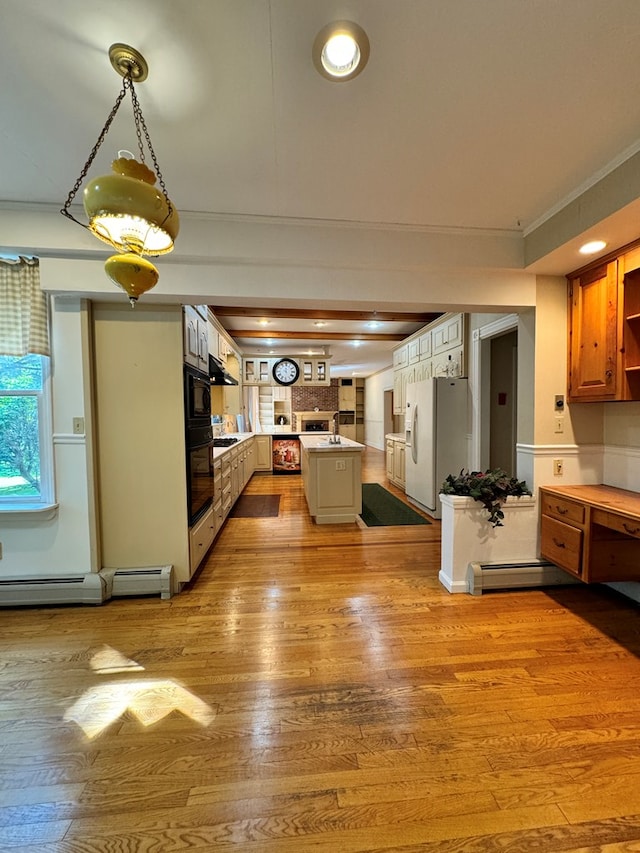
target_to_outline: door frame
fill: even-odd
[[[513,330],[518,330],[518,314],[509,314],[476,329],[472,332],[470,374],[472,417],[472,434],[470,468],[476,471],[484,470],[488,467],[490,455],[490,378],[491,356],[491,339]]]

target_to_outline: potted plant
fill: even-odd
[[[481,472],[471,472],[463,470],[457,475],[449,474],[440,488],[441,493],[445,494],[471,497],[482,504],[488,513],[488,521],[495,528],[503,525],[504,513],[502,508],[507,496],[531,496],[532,493],[525,482],[509,476],[504,470],[497,468]]]
[[[449,475],[442,486],[440,497],[442,509],[441,536],[441,565],[439,580],[448,592],[468,592],[468,570],[471,563],[494,564],[528,561],[537,558],[538,518],[536,502],[525,482],[510,477],[501,469],[479,472],[461,471],[459,475]]]

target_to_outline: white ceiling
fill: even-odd
[[[106,56],[112,42],[130,43],[146,55],[150,79],[136,87],[169,194],[180,212],[209,216],[252,216],[307,223],[330,221],[397,229],[525,235],[565,201],[640,148],[640,0],[135,0],[0,0],[0,203],[24,202],[62,205],[98,134],[121,84]],[[365,72],[348,83],[334,84],[319,76],[310,59],[315,33],[330,21],[344,18],[356,21],[368,32],[372,52]],[[115,148],[135,148],[128,103],[123,105],[105,144],[107,164]],[[341,360],[348,362],[351,354],[341,345]],[[628,218],[620,227],[626,241]]]

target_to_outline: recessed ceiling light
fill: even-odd
[[[314,325],[317,327],[323,327],[327,325],[328,324],[324,321],[314,321]]]
[[[269,324],[270,324],[270,320],[264,318],[257,321],[259,325],[265,326]]]
[[[348,21],[339,21],[329,24],[320,30],[313,44],[312,55],[314,65],[321,75],[334,82],[342,82],[352,79],[362,72],[368,61],[370,48],[367,35],[359,25]]]
[[[606,247],[606,242],[599,240],[594,240],[587,243],[580,247],[579,252],[586,255],[596,253],[600,251]]]
[[[357,340],[354,340],[352,343],[354,347],[358,347],[361,345],[361,341]]]
[[[376,321],[372,321],[368,323],[367,322],[367,327],[370,328],[374,329],[380,327],[380,323]]]

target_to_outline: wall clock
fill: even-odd
[[[280,384],[286,386],[294,384],[298,379],[300,372],[298,364],[290,358],[282,358],[275,363],[272,370],[272,374],[275,381]]]

